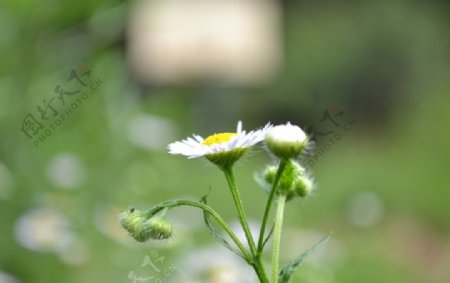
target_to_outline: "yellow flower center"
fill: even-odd
[[[203,142],[204,145],[210,146],[214,144],[218,144],[229,141],[231,138],[237,135],[237,133],[219,133],[210,136],[206,138]]]

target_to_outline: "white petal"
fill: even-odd
[[[210,154],[229,151],[239,148],[245,148],[253,146],[262,141],[266,135],[266,131],[272,127],[270,123],[266,124],[263,129],[247,132],[242,129],[242,121],[238,121],[237,126],[237,135],[232,137],[228,141],[217,144],[205,145],[203,144],[204,140],[201,136],[195,134],[191,137],[189,137],[184,140],[172,143],[168,147],[170,154],[179,154],[187,156],[190,158],[195,158]]]
[[[237,133],[241,133],[242,131],[242,121],[238,121],[237,128]]]

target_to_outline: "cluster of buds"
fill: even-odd
[[[277,193],[286,195],[288,200],[292,199],[294,196],[305,197],[310,195],[314,188],[313,181],[311,177],[307,176],[306,171],[299,163],[293,160],[287,160],[286,163],[285,168],[279,179],[278,184]],[[270,164],[265,170],[263,174],[265,182],[270,185],[273,185],[277,172],[277,167]]]
[[[172,226],[166,221],[159,216],[154,216],[149,218],[148,213],[133,208],[121,213],[119,217],[120,218],[120,222],[123,228],[128,231],[131,236],[137,241],[144,242],[150,239],[159,240],[167,239],[171,237],[173,233]]]
[[[265,141],[268,150],[285,163],[284,169],[278,181],[277,190],[277,194],[285,194],[288,200],[295,196],[304,197],[309,196],[313,190],[313,179],[306,174],[306,169],[298,163],[295,159],[301,155],[307,147],[309,140],[307,136],[300,127],[293,125],[288,122],[287,124],[275,126],[268,130],[266,134]],[[264,172],[264,178],[265,182],[271,185],[274,183],[278,168],[275,166],[269,165]]]

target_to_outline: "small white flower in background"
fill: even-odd
[[[80,186],[83,184],[85,177],[85,170],[84,165],[80,157],[72,153],[62,153],[55,156],[50,160],[46,170],[46,174],[50,182],[57,187],[65,189],[72,189]]]
[[[242,130],[242,123],[240,120],[238,123],[236,132],[231,132],[219,133],[208,136],[206,139],[198,135],[194,135],[184,140],[171,143],[168,147],[170,154],[178,154],[186,156],[190,158],[206,157],[212,162],[220,167],[231,166],[236,161],[248,150],[257,144],[264,140],[266,131],[272,126],[268,123],[263,129],[247,132]]]
[[[55,252],[63,262],[69,265],[82,265],[89,259],[89,251],[86,243],[76,236],[70,227],[70,224],[63,214],[56,210],[47,208],[37,208],[27,212],[18,219],[15,226],[15,235],[17,240],[23,247],[40,252]],[[0,278],[0,283],[4,282]]]
[[[19,280],[17,279],[13,276],[12,275],[5,272],[1,270],[0,271],[0,283],[19,283]]]
[[[173,139],[175,130],[174,124],[170,120],[160,117],[152,115],[146,114],[141,114],[133,119],[130,123],[128,130],[128,139],[135,145],[142,148],[149,149],[153,149],[160,150],[164,149],[166,145],[169,141]]]
[[[69,222],[60,212],[47,208],[38,208],[25,213],[25,214],[20,217],[15,226],[15,234],[16,238],[21,245],[31,250],[45,252],[61,252],[70,246],[75,236],[69,227]]]
[[[265,141],[270,151],[280,158],[286,159],[295,157],[299,155],[306,147],[308,143],[308,137],[300,127],[293,125],[289,122],[284,125],[275,126],[268,130],[265,137]]]
[[[90,254],[88,246],[85,241],[79,238],[75,238],[67,248],[58,253],[59,257],[61,261],[68,265],[77,266],[83,265],[84,264],[89,260]]]
[[[360,227],[372,227],[376,225],[383,217],[384,213],[384,204],[382,200],[379,195],[373,192],[364,192],[359,192],[350,198],[347,215],[348,215],[348,220],[352,225]]]
[[[180,261],[175,264],[178,271],[175,276],[171,279],[171,283],[247,283],[254,283],[258,282],[256,277],[253,273],[252,270],[246,267],[242,259],[241,259],[231,252],[221,247],[214,247],[195,250],[182,257]]]

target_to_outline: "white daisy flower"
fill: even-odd
[[[298,156],[307,146],[309,140],[307,136],[301,128],[288,122],[284,125],[275,126],[268,130],[266,134],[265,141],[268,147],[276,156],[281,158],[286,159],[292,158]]]
[[[247,132],[242,130],[242,122],[238,121],[236,133],[229,132],[213,134],[204,139],[203,137],[194,134],[193,137],[189,137],[184,140],[171,143],[168,147],[170,154],[180,154],[192,158],[205,157],[220,167],[224,167],[231,166],[236,161],[248,150],[258,143],[264,140],[266,131],[272,127],[269,122],[263,129]]]
[[[259,282],[256,277],[250,269],[246,268],[241,259],[230,252],[219,247],[210,247],[194,250],[181,256],[179,260],[174,264],[177,268],[178,272],[170,279],[169,283],[233,283],[237,282],[242,283],[254,283]]]

